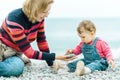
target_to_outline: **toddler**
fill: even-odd
[[[79,25],[77,28],[78,36],[80,37],[81,41],[76,47],[77,48],[72,49],[68,49],[66,52],[66,54],[73,54],[78,55],[82,53],[84,57],[83,59],[79,59],[70,63],[67,64],[67,65],[70,70],[70,72],[74,72],[76,76],[77,75],[82,75],[90,73],[96,70],[101,71],[103,71],[107,69],[110,64],[113,69],[115,65],[114,64],[113,56],[111,51],[107,43],[103,40],[102,39],[95,36],[96,31],[96,27],[95,27],[94,23],[89,20],[83,20]]]

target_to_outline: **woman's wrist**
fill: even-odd
[[[60,60],[66,59],[66,56],[64,56],[56,55],[55,59]]]

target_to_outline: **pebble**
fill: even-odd
[[[65,70],[64,70],[57,74],[55,74],[53,70],[49,67],[47,65],[45,62],[46,61],[32,62],[32,65],[30,66],[26,66],[24,70],[23,74],[18,77],[5,77],[1,76],[0,79],[1,80],[120,80],[120,59],[115,59],[115,63],[116,65],[114,69],[109,68],[105,71],[96,71],[90,74],[85,75],[81,76],[76,76],[72,73],[65,72]]]

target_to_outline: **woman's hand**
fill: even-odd
[[[115,66],[114,61],[113,60],[109,60],[108,63],[111,67],[112,68],[116,67]]]
[[[68,55],[56,55],[56,59],[61,60],[67,61],[72,60],[77,58],[77,56],[73,56],[71,57]]]

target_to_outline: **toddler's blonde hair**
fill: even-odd
[[[82,20],[84,21],[80,22],[79,26],[77,28],[77,32],[80,33],[82,32],[80,30],[83,26],[84,29],[90,32],[94,32],[92,31],[96,32],[96,28],[93,22],[89,20]]]

